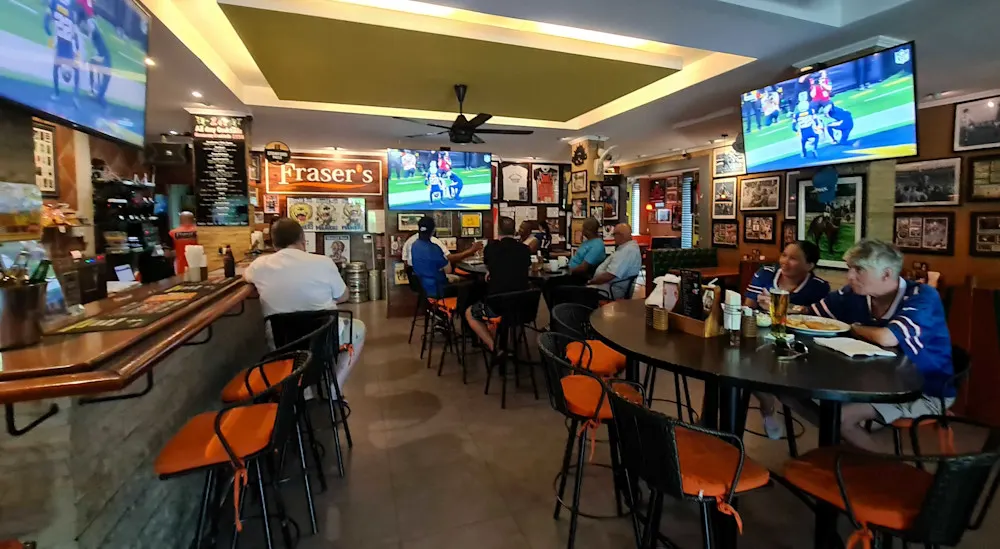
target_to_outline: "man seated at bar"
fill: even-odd
[[[454,264],[463,261],[483,248],[483,243],[476,241],[468,248],[460,252],[450,252],[444,242],[435,236],[431,236],[431,242],[440,248],[450,264]],[[419,238],[419,231],[409,237],[404,243],[401,252],[401,258],[407,267],[412,267],[412,248],[414,244]]]
[[[642,266],[641,250],[636,242],[632,239],[631,228],[626,222],[614,226],[613,235],[617,249],[598,266],[594,276],[587,284],[606,291],[614,299],[631,298],[631,295],[625,295],[628,289],[626,284],[613,284],[638,275]]]
[[[605,260],[606,254],[600,226],[596,218],[587,218],[582,222],[583,241],[569,260],[568,266],[572,275],[589,279],[591,273]]]
[[[484,262],[487,269],[487,295],[492,295],[529,289],[528,273],[531,266],[531,250],[515,236],[515,221],[508,217],[499,217],[498,222],[498,230],[499,240],[493,241],[484,249]],[[483,300],[472,305],[465,313],[469,325],[492,352],[494,343],[493,336],[487,325],[488,319],[498,317]]]
[[[814,275],[813,271],[820,258],[820,248],[810,241],[800,240],[787,245],[782,252],[778,266],[770,265],[764,266],[755,273],[745,292],[744,306],[769,312],[771,300],[770,292],[779,289],[789,292],[789,313],[804,313],[808,307],[818,302],[830,293],[830,286],[828,282]],[[775,407],[775,399],[772,395],[763,393],[754,393],[760,404],[760,411],[767,436],[774,441],[780,439],[784,433],[783,427],[774,415]]]
[[[263,314],[267,316],[275,314],[308,311],[333,310],[348,298],[347,288],[335,263],[328,257],[306,252],[304,231],[297,221],[291,218],[280,218],[271,227],[271,238],[277,252],[259,257],[253,261],[243,274],[244,279],[253,285],[260,297]],[[357,363],[364,345],[366,326],[361,320],[354,318],[352,324],[342,321],[340,328],[340,342],[347,342],[350,334],[353,351],[340,353],[336,369],[338,383],[343,387],[351,371]]]
[[[518,230],[518,236],[521,242],[528,247],[533,256],[538,250],[540,246],[540,241],[534,234],[538,226],[537,221],[522,221]]]
[[[894,245],[875,240],[862,240],[843,256],[848,266],[848,285],[829,295],[811,307],[812,314],[837,319],[852,325],[852,332],[855,336],[886,348],[898,347],[924,376],[923,395],[915,401],[901,404],[849,404],[842,407],[841,434],[846,441],[865,450],[876,452],[881,451],[872,437],[861,425],[869,420],[879,420],[887,425],[901,418],[916,418],[923,415],[942,414],[941,397],[945,398],[945,407],[951,407],[957,390],[947,382],[953,374],[950,337],[941,298],[933,287],[901,278],[903,255]]]
[[[435,227],[435,223],[432,217],[424,216],[418,223],[418,237],[410,252],[413,275],[418,277],[424,291],[429,298],[445,298],[449,281],[447,276],[451,271],[451,265],[444,250],[433,242]]]

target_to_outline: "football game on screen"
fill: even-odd
[[[402,210],[490,210],[491,186],[491,155],[487,153],[450,151],[424,151],[405,149],[389,149],[388,154],[389,171],[388,190],[389,209]]]

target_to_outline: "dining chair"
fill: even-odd
[[[579,516],[611,519],[581,512],[581,498],[585,468],[588,464],[587,442],[589,437],[591,459],[595,448],[596,431],[603,425],[608,426],[612,475],[614,480],[617,517],[624,514],[622,498],[624,478],[619,464],[617,440],[608,394],[619,392],[626,398],[642,403],[641,388],[630,382],[615,379],[609,380],[603,379],[588,368],[586,363],[581,367],[573,366],[570,357],[592,356],[587,343],[559,333],[547,332],[539,335],[538,344],[542,359],[542,365],[550,406],[567,419],[567,438],[560,470],[553,519],[558,520],[562,507],[568,507],[571,514],[567,549],[574,548]],[[567,481],[572,470],[574,477],[573,501],[568,506],[564,500]],[[577,461],[575,465],[571,465],[574,444],[576,445]],[[569,349],[575,343],[584,350],[578,353]],[[627,503],[631,506],[634,499],[629,499]],[[590,462],[589,466],[600,466]]]
[[[601,292],[598,288],[586,286],[565,284],[567,285],[555,286],[551,291],[552,302],[550,305],[550,313],[557,305],[565,303],[573,303],[583,305],[592,309],[597,309],[603,296]]]
[[[513,362],[515,387],[520,385],[520,371],[522,364],[527,366],[535,398],[538,399],[537,384],[533,368],[530,362],[530,352],[525,329],[535,322],[541,298],[541,292],[538,288],[490,295],[485,298],[485,302],[489,309],[497,315],[493,350],[488,352],[484,345],[483,351],[487,372],[484,394],[489,394],[493,371],[497,371],[502,385],[501,408],[506,409],[507,392],[508,362]],[[521,354],[522,348],[524,352],[523,359]]]
[[[939,415],[918,417],[911,429],[911,437],[919,437],[919,426],[931,422],[965,425],[983,430],[988,434],[980,452],[948,455],[897,455],[868,453],[844,447],[826,447],[811,451],[785,464],[784,477],[789,484],[809,496],[835,506],[849,517],[856,530],[848,540],[847,547],[870,548],[877,535],[883,547],[891,546],[894,539],[935,549],[958,545],[966,531],[980,528],[1000,482],[994,472],[1000,459],[1000,429],[965,418]],[[933,465],[933,472],[914,466],[916,464]]]
[[[603,295],[601,304],[605,304],[620,299],[631,299],[633,295],[636,282],[639,275],[616,280],[610,283],[607,291],[603,290],[599,290]]]
[[[226,485],[217,478],[231,473],[235,516],[234,548],[241,530],[248,480],[252,478],[256,486],[261,507],[260,515],[267,549],[273,549],[269,505],[274,502],[285,546],[294,547],[290,524],[279,485],[280,469],[278,458],[283,452],[296,422],[295,402],[300,398],[302,376],[311,368],[321,368],[308,351],[292,351],[256,364],[253,368],[263,378],[270,362],[291,360],[293,365],[289,375],[246,400],[226,405],[219,411],[205,412],[190,419],[164,446],[154,462],[154,470],[161,481],[204,472],[205,479],[192,547],[199,549],[216,546],[204,530],[206,526],[213,532],[217,512],[227,497],[220,488]]]
[[[712,430],[661,414],[613,392],[609,396],[625,479],[624,483],[628,501],[635,501],[637,482],[642,479],[651,493],[644,525],[639,516],[633,515],[633,527],[637,549],[651,549],[659,546],[661,538],[660,525],[665,496],[684,501],[696,501],[700,507],[702,527],[702,546],[707,549],[713,547],[712,520],[713,507],[723,514],[732,516],[740,533],[743,527],[742,519],[732,504],[737,496],[770,485],[770,475],[767,469],[747,457],[741,439],[733,434]]]
[[[408,267],[408,285],[410,289],[416,296],[416,302],[414,308],[408,340],[408,343],[412,343],[412,338],[419,319],[422,319],[422,328],[426,327],[428,306],[427,297],[418,277],[413,274],[412,269]],[[423,358],[425,342],[422,338],[421,345],[421,358]]]
[[[586,347],[592,352],[587,356],[582,356],[583,343],[571,343],[569,355],[572,364],[577,367],[581,367],[584,363],[589,364],[588,368],[595,374],[606,377],[616,375],[626,367],[626,357],[597,338],[590,324],[590,317],[594,310],[583,305],[574,303],[564,303],[556,306],[553,310],[551,323],[554,331],[586,342]]]

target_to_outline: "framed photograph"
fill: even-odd
[[[570,187],[572,193],[584,193],[588,191],[587,171],[572,171]]]
[[[781,251],[790,244],[797,242],[797,227],[794,220],[787,220],[782,222],[781,243]]]
[[[896,164],[895,181],[895,207],[958,205],[960,201],[959,189],[960,185],[961,157],[900,164]]]
[[[602,197],[601,184],[596,182],[590,182],[590,201],[596,202],[600,201]]]
[[[583,219],[574,219],[571,223],[570,227],[571,243],[573,246],[577,246],[583,243]]]
[[[604,210],[602,205],[598,205],[596,206],[590,206],[590,216],[597,220],[599,223],[603,221],[603,216]]]
[[[532,202],[538,204],[559,204],[560,172],[558,165],[551,164],[534,164],[532,167]]]
[[[433,211],[433,217],[435,224],[435,234],[438,238],[449,237],[453,236],[453,212],[449,211]]]
[[[255,181],[260,181],[260,165],[261,157],[260,153],[252,152],[250,154],[250,162],[248,166],[248,176],[250,180]]]
[[[744,154],[735,151],[732,146],[717,148],[712,150],[713,178],[720,178],[732,176],[742,175],[746,173],[746,166]]]
[[[323,250],[325,255],[333,260],[338,265],[350,262],[350,235],[340,234],[323,234]]]
[[[739,205],[741,211],[775,211],[780,209],[780,177],[752,178],[745,178],[740,181],[740,192]]]
[[[529,164],[519,163],[502,163],[500,169],[500,176],[502,184],[502,197],[504,201],[523,202],[529,202],[529,185],[532,183],[529,180]]]
[[[969,158],[969,178],[967,200],[972,201],[991,201],[1000,200],[1000,156]]]
[[[418,223],[423,216],[421,213],[399,213],[397,216],[397,227],[399,231],[418,231]]]
[[[58,188],[55,137],[55,126],[39,122],[33,122],[35,183],[43,197],[58,197],[59,193]]]
[[[279,214],[279,196],[274,194],[264,194],[264,198],[263,213],[268,214]]]
[[[734,248],[738,247],[738,236],[739,230],[738,221],[734,220],[730,221],[712,221],[712,247]]]
[[[607,225],[602,225],[602,239],[606,241],[610,241],[614,239],[614,232],[615,224],[611,224]]]
[[[499,163],[494,160],[491,164],[491,197],[494,201],[500,199],[498,190],[499,184]]]
[[[603,221],[616,221],[619,217],[619,203],[620,189],[618,185],[603,186],[601,190],[604,210],[603,215]]]
[[[673,230],[677,231],[682,229],[682,205],[679,203],[675,203],[672,207],[672,221],[671,225]]]
[[[776,215],[772,214],[768,215],[748,215],[744,215],[744,231],[743,240],[747,243],[759,243],[774,244],[776,237]]]
[[[824,203],[823,198],[815,189],[812,180],[799,180],[798,197],[797,234],[799,239],[813,241],[820,249],[820,259],[818,265],[822,267],[847,269],[847,264],[843,260],[844,253],[864,236],[864,176],[856,175],[841,177],[838,181],[836,191],[829,203]]]
[[[797,204],[798,194],[797,192],[799,171],[791,171],[786,174],[784,217],[785,220],[793,220],[797,218],[798,208]]]
[[[668,224],[672,223],[672,209],[666,208],[661,209],[656,209],[656,222]]]
[[[394,279],[395,285],[399,286],[402,285],[409,285],[409,280],[405,268],[405,263],[401,261],[393,262]]]
[[[953,149],[957,151],[965,151],[1000,147],[1000,127],[997,123],[1000,118],[1000,96],[998,96],[955,104],[954,142]]]
[[[990,257],[1000,257],[1000,212],[970,212],[970,255]]]
[[[390,251],[389,255],[393,257],[401,257],[403,246],[410,235],[406,234],[396,234],[391,236],[389,241]]]
[[[582,219],[586,218],[588,214],[587,207],[587,200],[580,198],[578,199],[573,199],[571,204],[572,218],[575,219]]]
[[[953,212],[922,212],[920,213],[897,213],[894,217],[894,244],[905,252],[928,254],[953,255],[954,251],[954,238],[955,216]]]
[[[736,190],[737,182],[736,178],[713,179],[712,206],[712,219],[736,219]]]

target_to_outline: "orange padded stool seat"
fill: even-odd
[[[733,475],[738,465],[740,453],[738,448],[718,437],[677,426],[675,431],[679,464],[682,480],[682,489],[684,493],[693,496],[701,495],[713,498],[725,498],[728,494]],[[769,482],[769,471],[750,459],[745,459],[736,490],[738,493],[763,487]]]
[[[927,493],[933,481],[932,474],[904,463],[889,461],[852,452],[841,460],[841,467],[846,490],[856,517],[862,524],[871,524],[901,531],[909,530],[918,516]],[[784,476],[791,484],[812,495],[841,509],[846,510],[836,479],[836,461],[838,453],[845,452],[843,448],[829,447],[817,449],[787,463],[785,467]]]
[[[263,393],[268,387],[276,384],[290,375],[293,369],[293,360],[288,359],[267,363],[260,368],[254,367],[247,381],[247,370],[242,371],[231,379],[222,390],[221,399],[224,403],[230,403],[248,400],[253,396]],[[246,388],[248,380],[252,393]]]
[[[586,360],[590,358],[590,365],[589,370],[601,376],[610,376],[616,374],[626,367],[626,357],[609,347],[599,340],[586,340],[593,353],[593,357],[588,356],[581,342],[572,342],[566,345],[566,356],[572,365],[581,368],[586,368]]]
[[[205,412],[190,419],[174,437],[169,440],[156,459],[154,465],[154,470],[160,477],[164,477],[212,466],[229,463],[230,459],[214,430],[214,422],[219,412]],[[244,459],[263,450],[270,442],[278,407],[274,402],[235,408],[226,413],[221,422],[221,431],[238,458]]]
[[[605,398],[598,412],[597,407],[603,391],[601,384],[593,378],[585,375],[570,375],[560,379],[568,410],[575,415],[586,418],[596,418],[602,422],[613,418],[609,399]],[[637,391],[628,386],[620,386],[615,388],[616,392],[624,398],[635,403],[642,403],[642,397]]]

